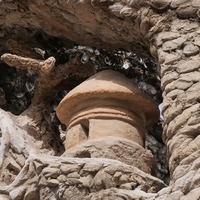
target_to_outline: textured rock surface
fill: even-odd
[[[33,49],[36,43],[41,49],[43,45],[36,39],[37,31],[43,31],[43,37],[53,36],[63,38],[64,43],[69,45],[74,42],[107,49],[123,48],[146,56],[152,55],[158,62],[158,69],[161,75],[164,102],[163,104],[164,126],[163,138],[167,146],[170,171],[171,175],[170,185],[162,190],[156,189],[153,195],[151,190],[146,190],[133,186],[127,181],[119,188],[105,185],[105,180],[100,183],[106,189],[96,192],[92,190],[90,194],[84,190],[80,193],[78,184],[74,179],[70,179],[78,198],[95,199],[111,198],[115,197],[119,199],[135,199],[139,198],[148,199],[199,199],[199,137],[199,97],[198,93],[199,85],[199,40],[200,30],[199,25],[200,9],[199,0],[150,0],[140,1],[136,0],[128,1],[101,1],[31,1],[16,2],[10,1],[1,1],[0,11],[1,15],[0,20],[1,29],[0,31],[1,53],[9,51],[22,56],[30,56],[36,59],[37,55],[31,48],[27,48],[27,40]],[[1,173],[1,180],[4,185],[0,189],[0,196],[5,199],[29,199],[34,198],[49,199],[51,195],[54,196],[52,188],[57,187],[61,180],[65,180],[65,177],[55,178],[58,174],[59,167],[55,164],[55,169],[50,170],[52,177],[44,181],[40,187],[36,184],[31,184],[32,177],[38,181],[37,174],[31,160],[34,159],[27,150],[36,147],[27,148],[26,144],[33,144],[27,139],[26,143],[20,142],[18,146],[15,141],[23,141],[28,130],[21,125],[16,127],[16,118],[7,114],[2,111],[1,124],[2,137],[1,142],[2,151],[0,162],[3,167],[3,174]],[[46,126],[41,121],[48,122],[45,112],[41,114],[38,110],[42,111],[46,104],[36,105],[36,109],[31,112],[39,115],[27,120],[31,122],[38,118],[37,123],[31,123],[32,130],[43,134]],[[46,138],[40,136],[40,140],[35,143],[49,155],[52,149],[48,146],[42,145]],[[62,193],[73,199],[75,192],[63,189],[58,195]],[[53,157],[54,163],[50,163],[41,156],[42,160],[37,166],[44,162],[46,166],[54,164],[57,158]],[[11,119],[9,124],[13,124],[14,130],[9,129],[3,121]],[[21,165],[7,161],[13,156],[13,160],[20,160]],[[78,178],[80,174],[75,171],[69,176]],[[25,133],[16,134],[18,139],[11,137],[23,129]],[[142,180],[147,180],[149,176],[145,174]],[[22,150],[23,157],[19,158],[20,150]],[[23,117],[30,117],[26,111]],[[108,180],[110,176],[103,172]],[[160,184],[154,182],[154,187]],[[127,190],[123,188],[138,188]],[[29,189],[25,187],[29,182]],[[7,171],[12,174],[6,175]],[[51,97],[48,93],[47,98]],[[36,192],[39,188],[40,193]],[[12,178],[7,180],[8,176]],[[23,176],[25,180],[25,186]]]
[[[138,169],[115,160],[99,158],[76,158],[56,157],[41,155],[31,155],[18,176],[14,182],[8,186],[1,187],[0,194],[10,195],[12,199],[20,199],[24,197],[26,199],[66,199],[76,199],[78,200],[91,198],[92,195],[97,196],[96,192],[102,191],[102,189],[120,188],[122,193],[128,190],[130,191],[136,189],[147,196],[151,196],[165,186],[163,182],[158,179],[143,172]],[[91,195],[90,193],[96,193]]]
[[[160,198],[166,199],[170,198],[185,199],[191,195],[191,198],[195,193],[194,199],[198,199],[199,195],[195,189],[199,187],[198,180],[198,169],[196,168],[199,159],[196,157],[199,153],[198,140],[199,136],[199,124],[198,120],[199,106],[199,96],[197,92],[199,84],[199,62],[200,58],[199,53],[199,47],[193,43],[199,36],[199,22],[178,19],[173,21],[172,20],[168,33],[173,32],[173,35],[176,35],[177,39],[164,40],[167,33],[159,33],[155,38],[155,45],[158,50],[158,62],[160,63],[160,67],[162,78],[161,85],[162,85],[164,101],[163,106],[164,123],[163,138],[167,145],[168,151],[167,155],[169,160],[169,165],[171,176],[170,186],[171,190],[170,194],[161,195]],[[179,44],[173,47],[173,51],[166,48],[166,43],[168,43]]]
[[[120,140],[120,138],[112,137],[106,137],[108,138],[104,138],[93,141],[89,141],[84,143],[65,152],[63,156],[71,157],[88,158],[86,157],[97,158],[107,158],[121,161],[121,162],[134,166],[147,173],[155,175],[156,171],[155,170],[155,161],[153,156],[150,151],[148,151],[137,144],[129,141],[124,140]]]

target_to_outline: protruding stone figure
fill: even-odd
[[[150,174],[155,169],[154,164],[153,156],[148,150],[144,149],[144,143],[147,126],[148,127],[155,123],[159,116],[158,106],[145,94],[134,86],[133,83],[120,73],[110,70],[106,70],[96,74],[69,92],[59,105],[57,109],[57,114],[62,123],[66,124],[67,128],[66,137],[66,151],[65,155],[71,155],[77,157],[104,157],[118,160],[137,167]]]

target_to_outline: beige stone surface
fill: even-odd
[[[161,190],[164,184],[153,177],[129,165],[109,159],[88,158],[87,160],[76,158],[49,156],[55,152],[49,147],[50,137],[48,126],[48,118],[45,114],[45,103],[38,105],[42,98],[38,98],[33,107],[19,117],[14,117],[2,111],[0,112],[1,132],[2,130],[0,162],[1,168],[1,176],[0,197],[6,199],[74,199],[107,199],[156,199],[160,200],[173,199],[183,200],[188,198],[196,200],[200,198],[199,163],[199,91],[191,91],[193,87],[198,88],[199,78],[199,44],[198,40],[200,32],[199,24],[200,10],[198,0],[151,0],[140,1],[136,0],[128,1],[37,1],[0,1],[0,43],[1,41],[0,52],[11,52],[26,56],[34,55],[33,50],[33,36],[38,30],[53,36],[71,40],[81,44],[110,49],[123,48],[129,51],[133,51],[141,55],[152,55],[158,62],[158,69],[161,73],[163,88],[163,105],[164,125],[163,138],[167,146],[171,178],[169,186]],[[22,59],[21,66],[30,66],[40,71],[41,62],[35,62],[29,59]],[[18,58],[7,55],[2,58],[13,66],[13,62],[17,67]],[[46,168],[65,169],[66,174],[52,170],[46,179]],[[58,83],[52,82],[51,87],[42,87],[41,94]],[[51,68],[45,68],[46,63],[42,63],[44,74]],[[43,83],[50,83],[48,75]],[[13,35],[17,36],[15,40],[9,40]],[[25,48],[28,40],[31,48]],[[75,174],[67,175],[76,171],[82,178]],[[70,173],[64,166],[69,164]],[[18,160],[23,160],[20,167]],[[50,98],[52,92],[45,97]],[[21,153],[24,157],[17,157]],[[60,178],[56,179],[57,174]],[[169,73],[173,73],[170,77]]]
[[[88,134],[87,134],[85,129],[84,128],[81,124],[78,124],[74,126],[69,129],[66,136],[66,143],[65,147],[66,149],[70,149],[70,148],[79,144],[87,140],[88,138]]]
[[[92,196],[96,196],[99,192],[103,196],[107,194],[106,190],[115,189],[121,193],[127,194],[130,198],[134,194],[137,196],[144,195],[147,197],[152,197],[156,195],[154,194],[166,185],[160,180],[134,167],[123,163],[116,160],[100,158],[81,158],[60,157],[40,155],[31,155],[28,159],[24,167],[13,183],[8,186],[0,188],[0,192],[4,194],[0,196],[5,199],[11,197],[11,199],[23,199],[21,198],[30,199],[75,199],[79,200],[86,199],[91,199]],[[38,173],[34,173],[34,168],[38,163],[40,163],[40,170],[36,167]],[[121,188],[120,190],[115,188]],[[132,191],[136,189],[136,191]]]
[[[159,113],[157,109],[157,105],[145,94],[143,93],[134,86],[133,83],[120,73],[113,71],[106,70],[91,77],[86,81],[78,86],[73,90],[69,92],[65,98],[61,101],[56,111],[58,116],[62,123],[69,125],[70,121],[74,114],[89,107],[104,107],[104,106],[112,108],[112,107],[119,106],[119,108],[125,108],[134,113],[143,120],[146,122],[146,126],[150,125],[155,122],[158,117]],[[96,98],[98,100],[95,102]]]
[[[80,157],[80,158],[85,157],[107,158],[119,160],[125,163],[139,168],[147,173],[151,174],[155,173],[155,162],[150,152],[143,148],[144,146],[146,132],[146,128],[154,122],[158,116],[158,109],[156,105],[149,97],[139,90],[124,76],[117,72],[109,70],[105,70],[96,74],[69,92],[64,98],[58,106],[56,111],[59,119],[67,125],[66,136],[66,149],[65,156]]]
[[[131,142],[131,141],[120,138],[109,136],[111,137],[105,137],[100,139],[92,140],[88,140],[87,142],[83,142],[81,145],[77,145],[77,146],[66,151],[62,156],[72,157],[85,158],[106,158],[116,160],[118,160],[129,165],[136,167],[141,170],[147,173],[151,174],[155,174],[155,166],[156,164],[153,156],[151,152],[145,149],[136,143]]]
[[[139,121],[137,125],[130,124],[126,122],[124,122],[118,119],[91,119],[90,122],[91,125],[89,127],[89,140],[93,140],[103,138],[107,139],[106,138],[106,137],[111,136],[116,137],[120,137],[121,140],[126,139],[132,142],[134,142],[144,147],[145,133],[144,127],[137,127],[140,125]],[[104,127],[104,129],[101,128]]]

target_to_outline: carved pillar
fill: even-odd
[[[167,146],[168,151],[167,155],[169,162],[169,167],[171,175],[171,180],[170,184],[173,188],[171,195],[179,192],[179,197],[182,195],[187,195],[185,199],[190,198],[195,191],[196,188],[200,187],[199,164],[200,166],[199,151],[200,139],[199,135],[200,131],[199,117],[200,113],[200,102],[199,104],[200,95],[199,91],[200,87],[200,58],[199,54],[200,50],[200,35],[199,20],[194,20],[192,21],[180,19],[176,19],[170,23],[170,29],[157,34],[155,38],[155,46],[154,48],[158,50],[158,61],[160,65],[161,78],[162,78],[161,84],[163,92],[163,114],[164,118],[163,133],[163,139]],[[192,199],[197,199],[196,197]]]
[[[58,118],[67,126],[66,137],[66,149],[65,156],[82,157],[101,157],[119,160],[123,162],[137,167],[148,173],[152,173],[154,164],[153,156],[148,150],[144,149],[144,142],[147,127],[152,125],[159,118],[159,112],[156,104],[146,95],[135,87],[133,85],[128,79],[118,72],[107,70],[96,74],[68,93],[58,106],[57,111]]]

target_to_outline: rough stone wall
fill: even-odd
[[[85,195],[85,199],[121,198],[132,199],[179,199],[183,200],[188,198],[199,199],[200,195],[199,190],[199,142],[198,138],[199,128],[199,99],[198,95],[199,81],[199,56],[200,30],[199,26],[200,8],[200,4],[198,0],[153,0],[139,1],[132,1],[42,1],[6,2],[1,2],[0,12],[1,14],[1,53],[4,53],[6,49],[14,53],[26,56],[31,55],[36,56],[30,49],[25,51],[26,47],[25,43],[30,40],[30,44],[34,44],[36,38],[30,39],[38,31],[43,31],[44,35],[48,35],[64,38],[65,43],[67,40],[100,48],[123,48],[129,51],[133,51],[144,56],[152,56],[158,61],[158,69],[161,75],[164,103],[163,107],[164,125],[163,138],[167,146],[170,171],[171,174],[170,185],[162,190],[158,191],[164,185],[157,180],[154,184],[158,189],[152,190],[150,186],[153,178],[151,177],[148,182],[148,176],[135,180],[140,172],[136,175],[134,173],[134,180],[129,178],[124,182],[125,186],[121,183],[118,185],[112,185],[110,179],[117,177],[121,178],[122,174],[103,173],[108,181],[102,180],[94,185],[100,184],[102,190],[89,191],[83,190],[80,195]],[[42,171],[31,170],[31,166],[35,169],[34,165],[28,164],[38,160],[37,155],[32,154],[22,167],[10,165],[15,177],[13,182],[9,180],[10,185],[0,187],[0,193],[3,198],[20,199],[26,196],[26,199],[31,199],[31,193],[22,186],[24,182],[23,177],[38,177],[38,174],[45,173],[45,168],[52,164],[46,164],[50,162],[41,156],[39,162],[44,167]],[[45,189],[33,186],[32,193],[39,189],[42,195],[34,198],[49,199],[42,194],[51,193],[53,199],[66,199],[66,196],[60,196],[53,188],[61,185],[55,177],[64,173],[61,168],[56,166],[49,179],[48,185]],[[6,129],[2,128],[6,125],[1,122],[1,129],[5,138],[1,141],[7,141],[10,145],[6,143],[1,143],[4,152],[8,153],[7,149],[11,148],[13,152],[10,152],[16,160],[17,155],[22,152],[18,150],[25,147],[14,146],[12,141],[13,137],[8,138]],[[81,178],[81,174],[77,172],[71,175],[72,177]],[[142,180],[147,180],[148,186],[142,187]],[[48,157],[54,161],[64,158]],[[2,110],[2,116],[1,121],[7,116]],[[65,195],[69,195],[65,186],[63,190]],[[80,187],[73,182],[69,184],[77,186],[75,190]],[[25,160],[30,154],[24,153]],[[14,131],[10,130],[10,135],[14,135]],[[18,138],[24,138],[24,133]],[[14,117],[11,117],[11,121],[15,121]],[[131,173],[136,172],[134,168]],[[59,170],[60,174],[54,171]],[[104,165],[108,161],[103,161]],[[23,126],[19,125],[16,129]],[[39,176],[42,180],[43,175]],[[69,198],[73,199],[73,195]]]

